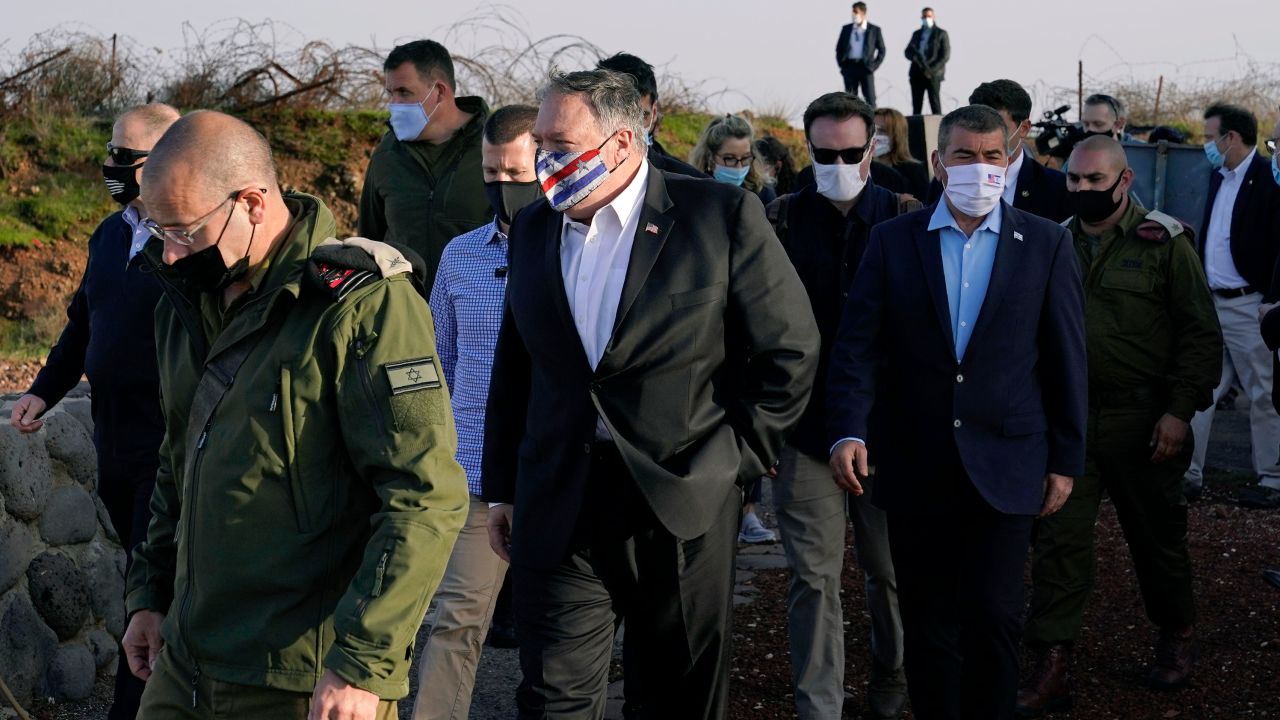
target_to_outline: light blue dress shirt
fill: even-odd
[[[971,237],[966,237],[957,224],[945,200],[939,202],[928,226],[929,231],[939,230],[941,258],[946,287],[956,358],[962,360],[984,301],[990,281],[1001,230],[1002,205],[998,204],[973,233]]]
[[[444,251],[430,296],[438,355],[450,394],[458,441],[456,459],[465,471],[470,494],[479,496],[482,488],[481,472],[487,399],[497,339],[502,321],[507,279],[506,274],[497,270],[507,267],[508,239],[497,227],[494,221],[449,241]]]

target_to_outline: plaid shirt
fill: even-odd
[[[430,296],[439,359],[448,384],[458,437],[457,460],[465,471],[470,493],[478,496],[481,491],[481,461],[483,449],[485,411],[496,343],[502,320],[507,277],[497,269],[507,267],[508,239],[492,222],[452,239],[444,250]]]

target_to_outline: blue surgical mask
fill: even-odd
[[[439,102],[429,115],[423,106],[435,91],[434,89],[419,103],[395,103],[389,104],[391,128],[397,139],[403,142],[409,142],[417,140],[428,124],[432,116],[439,107]]]
[[[1224,165],[1225,159],[1224,153],[1218,149],[1216,140],[1210,140],[1204,143],[1204,150],[1209,163],[1213,168],[1220,168]]]
[[[738,168],[732,168],[721,165],[716,165],[713,172],[714,179],[720,182],[740,187],[749,173],[750,165]]]
[[[1277,185],[1280,185],[1280,152],[1277,152],[1277,154],[1273,154],[1271,160],[1271,169],[1273,178]]]

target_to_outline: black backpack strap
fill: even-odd
[[[185,464],[185,477],[188,482],[193,476],[196,460],[208,439],[206,434],[218,407],[250,353],[263,333],[256,333],[246,337],[219,354],[206,364],[204,372],[197,386],[188,416]]]
[[[778,197],[766,207],[766,217],[772,225],[779,240],[784,246],[786,245],[789,222],[789,210],[793,195],[789,193]]]

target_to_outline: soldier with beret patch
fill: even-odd
[[[1147,615],[1161,631],[1147,679],[1154,688],[1174,688],[1188,682],[1194,661],[1192,575],[1187,545],[1187,505],[1180,485],[1194,446],[1189,423],[1195,412],[1208,406],[1221,370],[1222,338],[1212,299],[1187,226],[1169,215],[1145,209],[1129,192],[1134,178],[1121,145],[1107,136],[1083,140],[1072,152],[1067,176],[1068,198],[1075,215],[1064,223],[1072,232],[1084,282],[1089,389],[1086,471],[1060,512],[1040,521],[1035,538],[1031,611],[1025,641],[1036,656],[1033,672],[1018,694],[1018,716],[1031,717],[1071,706],[1070,657],[1095,576],[1094,529],[1103,492],[1110,497],[1129,546]]]

